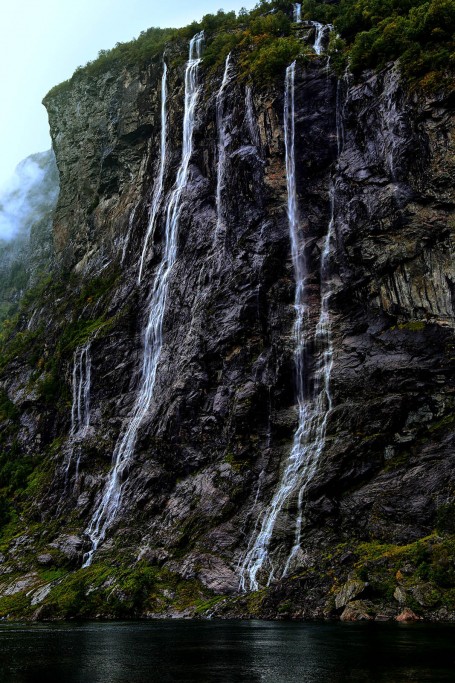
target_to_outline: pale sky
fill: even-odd
[[[214,13],[221,8],[226,11],[253,8],[258,0],[95,0],[0,0],[0,43],[2,54],[0,62],[0,89],[2,103],[0,109],[0,186],[11,176],[17,163],[30,154],[47,149],[51,146],[46,112],[40,101],[50,88],[71,76],[76,67],[96,58],[99,49],[110,49],[117,42],[124,42],[138,36],[140,32],[152,26],[167,27],[179,27],[200,19],[206,13]]]

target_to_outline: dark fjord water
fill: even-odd
[[[194,683],[216,682],[281,683],[340,683],[345,681],[386,682],[394,683],[406,681],[455,681],[455,626],[352,624],[320,624],[272,622],[160,621],[143,623],[29,624],[0,624],[0,683],[143,683],[175,681]]]

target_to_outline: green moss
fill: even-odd
[[[402,323],[398,324],[398,329],[403,330],[415,332],[419,332],[424,330],[426,327],[426,323],[423,321],[408,321],[410,322]]]
[[[218,604],[227,598],[224,596],[217,595],[207,600],[207,599],[196,600],[195,606],[195,610],[196,614],[202,615],[206,615],[211,613]]]
[[[436,422],[432,423],[429,427],[429,432],[433,432],[450,427],[454,424],[455,420],[455,412],[450,414],[446,415],[442,418]]]
[[[3,422],[9,420],[16,421],[18,417],[18,412],[14,404],[8,397],[8,396],[4,390],[0,390],[0,421]]]
[[[62,578],[68,574],[67,570],[60,568],[53,568],[49,569],[42,569],[38,570],[38,574],[40,579],[45,583],[50,583],[58,580]]]
[[[44,602],[44,612],[47,618],[93,618],[100,615],[115,618],[128,618],[142,615],[148,612],[163,612],[170,608],[177,612],[192,608],[201,613],[215,604],[220,598],[211,594],[195,580],[183,581],[177,576],[166,570],[140,563],[133,567],[117,566],[101,563],[69,574],[63,569],[37,570],[43,584],[56,582]]]
[[[113,318],[107,320],[102,316],[96,319],[90,319],[86,320],[80,319],[74,321],[65,327],[59,342],[59,348],[62,353],[74,352],[76,348],[85,344],[97,333],[97,336],[102,336],[103,333],[106,334],[112,329],[115,319]]]
[[[233,452],[229,452],[224,456],[224,461],[230,465],[234,471],[239,472],[243,470],[247,466],[247,462],[245,460],[239,459],[237,457]]]
[[[288,614],[291,609],[292,605],[290,601],[288,600],[280,603],[278,607],[278,613],[281,614]]]
[[[30,599],[25,592],[19,592],[15,594],[16,595],[0,597],[0,618],[5,618],[12,619],[26,616],[30,611]]]
[[[29,474],[25,491],[26,500],[39,499],[47,487],[51,484],[53,468],[48,459],[42,459],[35,464],[33,471]]]
[[[248,594],[247,599],[247,603],[248,613],[252,615],[259,615],[260,613],[263,602],[267,595],[267,589],[262,589]]]
[[[373,541],[357,545],[355,552],[358,558],[355,565],[356,573],[358,578],[369,583],[370,587],[376,594],[389,601],[393,601],[393,596],[398,583],[407,591],[408,598],[406,604],[413,609],[423,609],[411,596],[413,589],[425,582],[425,603],[428,608],[436,606],[447,600],[447,591],[452,591],[455,586],[455,568],[453,562],[455,555],[455,537],[450,536],[443,538],[433,534],[408,545],[400,546]],[[406,566],[406,573],[402,572]]]

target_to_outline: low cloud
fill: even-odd
[[[0,187],[0,240],[7,242],[19,236],[26,237],[30,232],[31,226],[55,205],[58,195],[58,176],[53,151],[49,151],[31,155],[18,164],[12,177]]]

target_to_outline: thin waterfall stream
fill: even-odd
[[[145,237],[139,265],[138,284],[141,284],[142,275],[149,241],[153,236],[160,207],[164,188],[164,178],[166,161],[167,113],[167,65],[164,61],[161,89],[161,128],[160,151],[160,160],[158,178],[155,184],[148,226]]]
[[[305,254],[305,242],[300,226],[297,198],[295,147],[295,77],[296,65],[294,61],[286,70],[284,119],[287,187],[287,209],[295,283],[295,294],[294,305],[296,316],[294,326],[296,383],[298,407],[298,424],[290,454],[285,464],[278,487],[264,514],[259,532],[255,531],[240,568],[240,586],[242,590],[257,590],[265,575],[268,586],[278,573],[284,577],[291,568],[301,549],[301,536],[303,520],[304,495],[308,485],[315,475],[321,455],[324,449],[328,417],[332,407],[330,380],[333,362],[333,350],[329,309],[332,292],[330,277],[330,256],[334,233],[335,209],[335,186],[332,180],[330,192],[330,218],[321,253],[320,270],[320,301],[319,318],[313,335],[315,359],[313,389],[308,389],[306,361],[308,331],[305,327],[309,319],[306,287],[307,269]],[[295,524],[294,542],[283,568],[274,566],[269,549],[278,517],[287,503],[297,496],[297,516]],[[338,101],[337,96],[337,137],[339,140]],[[338,155],[340,151],[340,142],[338,142]]]
[[[84,439],[87,433],[90,423],[91,411],[90,413],[91,377],[91,348],[92,338],[85,345],[76,349],[74,356],[72,378],[72,399],[70,441]],[[64,462],[65,468],[64,476],[66,489],[69,480],[74,451],[72,443]],[[80,453],[76,462],[74,481],[75,486],[78,480],[80,460]]]
[[[225,91],[232,78],[232,73],[233,67],[231,61],[231,53],[229,53],[226,59],[224,73],[220,89],[216,98],[216,112],[218,135],[218,151],[217,174],[216,206],[217,210],[217,221],[215,233],[215,241],[218,239],[224,227],[224,210],[223,193],[225,185],[226,173],[226,152],[229,141],[229,137],[227,131],[226,118],[224,114]]]
[[[313,47],[314,50],[318,56],[321,55],[324,49],[323,41],[327,32],[331,32],[333,30],[333,26],[330,24],[323,24],[319,22],[315,21],[310,21],[311,25],[315,28],[315,39]]]
[[[301,15],[301,3],[295,3],[294,5],[293,18],[295,23],[300,23],[302,22]]]
[[[179,222],[182,205],[182,196],[188,182],[189,166],[193,150],[193,134],[196,117],[196,108],[200,91],[198,76],[204,37],[204,33],[200,32],[191,39],[189,49],[189,58],[186,66],[182,156],[174,187],[170,195],[166,211],[165,242],[162,260],[154,278],[149,299],[147,323],[144,332],[144,347],[141,380],[129,423],[117,442],[113,455],[113,464],[101,499],[86,532],[92,543],[92,549],[85,555],[83,567],[89,566],[98,547],[103,540],[119,509],[122,497],[122,476],[133,455],[139,428],[150,408],[153,397],[158,365],[163,342],[162,331],[170,278],[177,256],[177,243]],[[166,138],[166,130],[162,135],[162,140]],[[166,115],[162,119],[166,123]]]
[[[73,436],[85,433],[90,423],[90,400],[91,378],[91,357],[90,352],[91,340],[83,346],[76,349],[74,357],[72,380],[72,400],[71,423],[71,430],[70,434]]]

